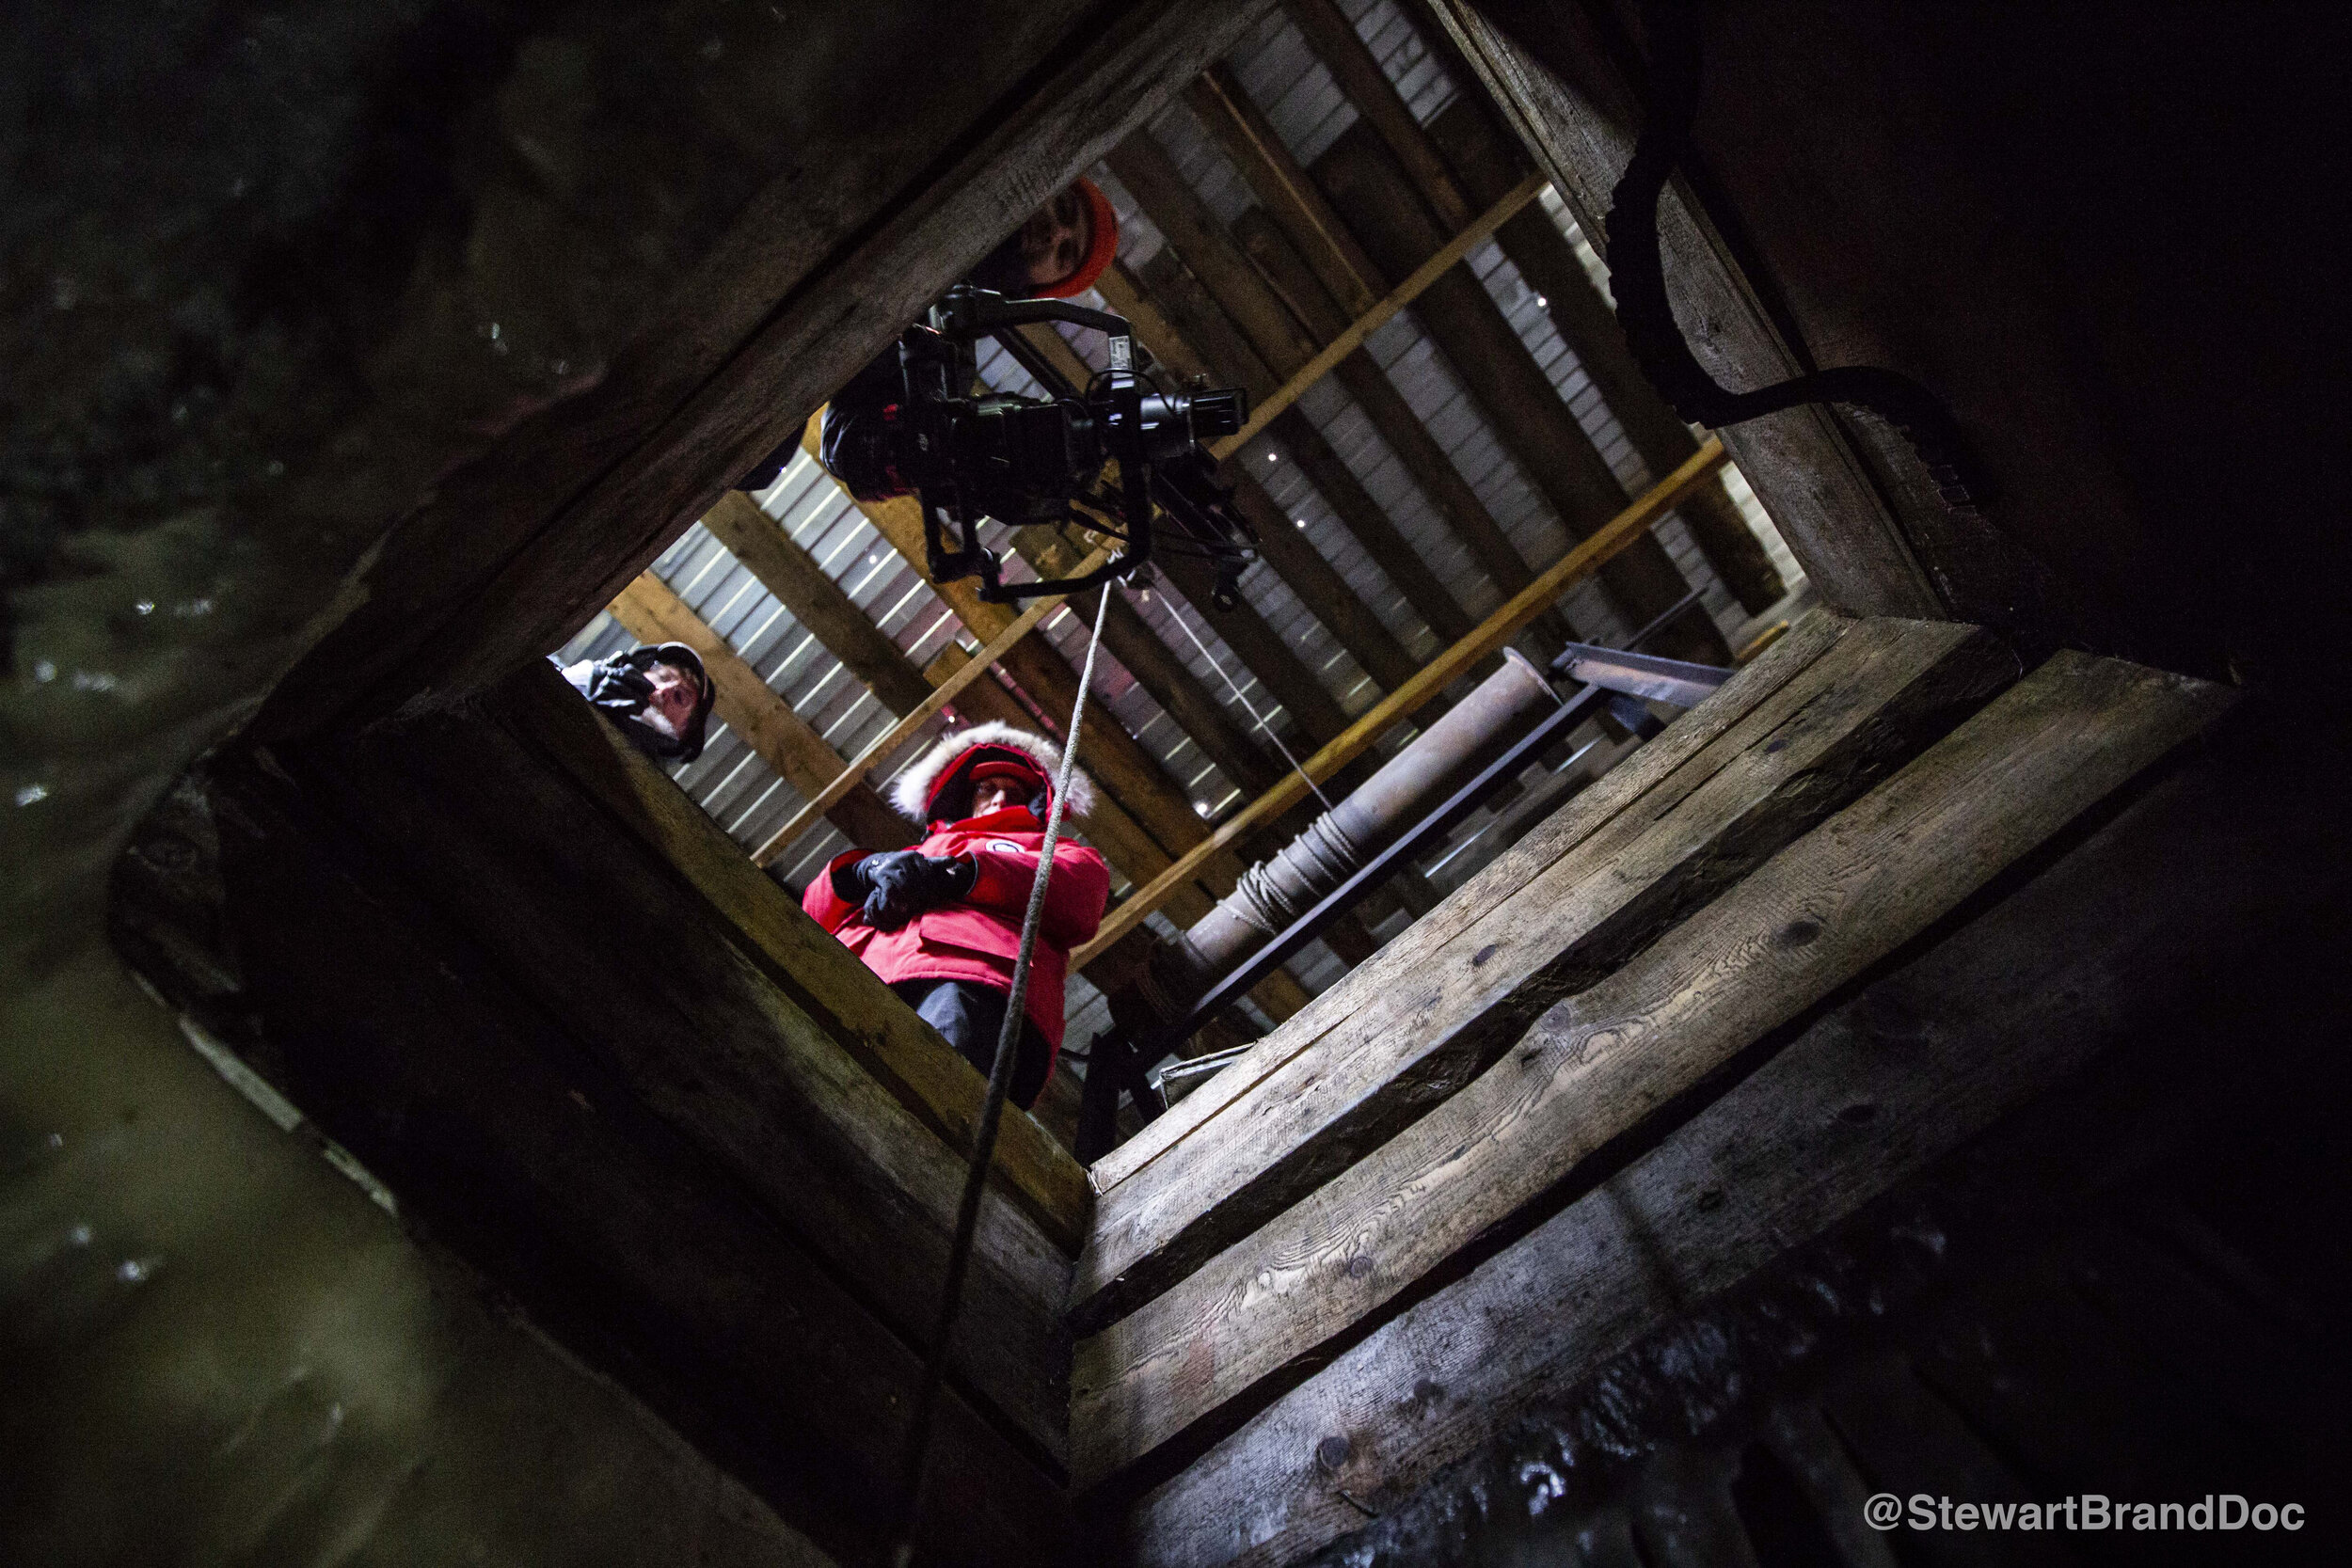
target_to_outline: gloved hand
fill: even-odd
[[[834,893],[848,902],[860,902],[863,922],[880,931],[898,930],[918,914],[968,894],[977,877],[977,863],[965,857],[928,857],[915,849],[872,854],[834,873]]]

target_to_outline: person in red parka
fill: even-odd
[[[1061,752],[1050,740],[1009,725],[990,722],[947,736],[893,784],[892,797],[900,811],[928,831],[918,847],[886,853],[845,852],[811,881],[803,896],[806,911],[838,938],[985,1075],[991,1069],[1008,1005],[1021,934],[1040,861]],[[1032,959],[1020,1047],[1008,1097],[1025,1110],[1035,1103],[1062,1044],[1068,952],[1094,935],[1107,905],[1109,874],[1098,851],[1066,835],[1057,847]],[[1084,815],[1091,805],[1091,784],[1073,770],[1066,814]]]

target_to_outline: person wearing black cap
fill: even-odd
[[[993,1065],[1061,759],[1059,749],[1040,735],[993,722],[950,735],[892,784],[892,802],[928,832],[914,848],[884,853],[845,852],[808,883],[803,904],[985,1075]],[[1025,1109],[1032,1106],[1049,1076],[1062,1041],[1069,952],[1093,936],[1108,902],[1108,870],[1097,850],[1065,836],[1058,841],[1041,917],[1009,1100]],[[1073,770],[1067,810],[1083,816],[1093,802],[1090,783]]]
[[[564,677],[640,750],[657,761],[691,762],[701,754],[715,693],[699,656],[685,643],[668,642],[626,650],[595,661],[583,660],[564,669]]]

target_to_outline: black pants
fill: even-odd
[[[991,1070],[1004,1021],[1009,993],[972,982],[939,979],[919,979],[893,983],[890,988],[940,1033],[954,1049],[986,1077]],[[1033,1022],[1024,1019],[1008,1099],[1025,1111],[1033,1106],[1046,1080],[1052,1060],[1052,1049]]]

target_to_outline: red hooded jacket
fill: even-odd
[[[834,891],[832,872],[864,858],[865,850],[845,851],[810,881],[803,899],[805,911],[836,936],[885,982],[930,978],[964,980],[1009,991],[1023,923],[1041,854],[1045,823],[1029,806],[1012,806],[983,816],[960,816],[972,799],[969,772],[978,762],[1013,753],[1033,766],[1040,778],[1040,809],[1049,812],[1059,752],[1048,741],[1010,726],[988,723],[948,737],[893,784],[894,803],[930,831],[916,849],[934,858],[970,856],[978,870],[966,896],[920,914],[897,931],[878,931]],[[1108,903],[1109,873],[1099,852],[1070,837],[1066,813],[1063,837],[1058,841],[1033,958],[1025,1012],[1057,1053],[1065,1032],[1064,1000],[1069,951],[1093,936]],[[1069,812],[1083,813],[1091,803],[1090,785],[1073,771]]]

